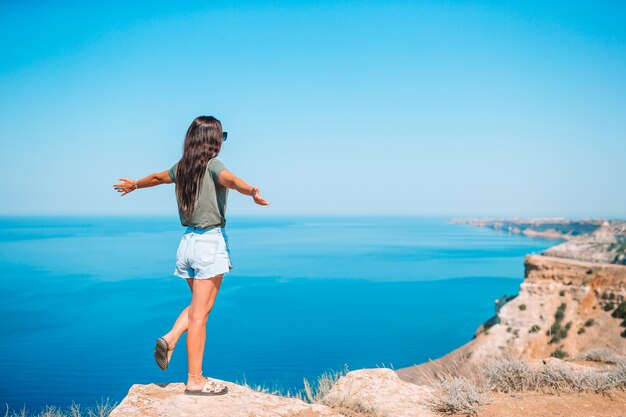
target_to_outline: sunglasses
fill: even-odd
[[[223,130],[222,141],[224,142],[226,141],[228,136],[228,132],[224,131]]]

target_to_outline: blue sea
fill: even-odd
[[[494,299],[506,294],[516,294],[523,277],[523,255],[538,252],[557,243],[451,223],[445,218],[401,217],[229,217],[227,229],[234,270],[226,275],[209,319],[203,373],[207,376],[286,390],[302,388],[304,378],[313,379],[325,371],[383,366],[398,369],[439,357],[470,340],[477,327],[494,314]],[[165,217],[28,217],[0,218],[0,406],[37,412],[47,404],[66,407],[74,401],[90,407],[103,400],[121,401],[132,384],[185,381],[187,369],[184,335],[179,342],[169,369],[163,373],[155,364],[153,354],[155,339],[167,332],[191,296],[186,281],[173,275],[176,248],[184,230],[175,216]]]

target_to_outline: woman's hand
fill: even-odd
[[[137,186],[136,181],[125,178],[118,178],[118,180],[122,180],[123,182],[122,183],[114,184],[113,186],[118,192],[122,193],[121,196],[123,196],[131,192],[136,189],[137,189]]]
[[[269,205],[271,204],[261,197],[260,198],[259,189],[257,186],[253,186],[251,191],[251,195],[253,198],[255,203],[264,206]]]

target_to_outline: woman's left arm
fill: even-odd
[[[157,185],[173,183],[169,175],[168,170],[162,172],[149,175],[141,179],[137,180],[132,180],[125,178],[117,178],[124,182],[112,185],[118,192],[122,193],[121,196],[123,196],[137,189],[142,188],[152,187]]]
[[[260,196],[259,188],[256,186],[250,186],[244,181],[240,178],[236,176],[226,169],[223,169],[220,173],[218,179],[219,183],[225,187],[236,190],[240,193],[245,195],[252,196],[255,203],[259,205],[268,205],[271,204]]]

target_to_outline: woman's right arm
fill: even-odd
[[[125,178],[117,178],[123,181],[122,183],[114,184],[114,188],[123,196],[137,189],[151,187],[162,184],[166,184],[173,183],[169,175],[168,170],[152,174],[138,180],[132,180]]]

